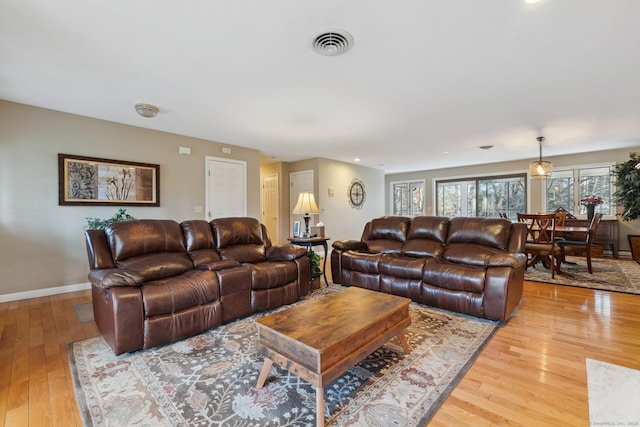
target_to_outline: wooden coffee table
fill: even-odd
[[[316,414],[317,426],[324,426],[324,387],[381,346],[391,338],[397,336],[405,353],[409,354],[410,350],[403,332],[411,323],[409,312],[410,299],[354,287],[350,287],[261,318],[257,320],[258,334],[258,349],[266,357],[257,382],[257,387],[262,388],[274,362],[312,384],[316,389]]]

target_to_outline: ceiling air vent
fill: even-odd
[[[317,32],[311,36],[309,43],[314,51],[321,55],[328,56],[335,56],[347,52],[352,46],[354,42],[352,35],[343,30],[337,29],[333,29],[331,30],[324,30]]]

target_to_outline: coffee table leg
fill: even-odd
[[[317,419],[316,426],[318,427],[322,427],[325,425],[324,420],[324,388],[320,386],[316,386],[316,421]]]
[[[265,358],[257,383],[256,387],[258,388],[262,388],[263,387],[267,377],[273,364],[272,360],[268,358]]]
[[[409,355],[411,352],[411,350],[406,340],[406,338],[404,332],[400,332],[397,336],[397,337],[399,340],[406,355]]]

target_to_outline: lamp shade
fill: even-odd
[[[553,166],[550,162],[542,160],[542,148],[541,144],[545,137],[538,137],[537,140],[539,144],[539,159],[531,163],[529,167],[529,175],[531,179],[538,180],[545,180],[550,177],[553,171]]]
[[[553,166],[550,162],[546,161],[538,160],[539,161],[532,162],[529,167],[529,174],[531,179],[538,180],[542,180],[546,179],[551,176],[553,170]]]
[[[315,201],[314,195],[308,192],[300,193],[298,200],[291,214],[318,214],[319,210]]]

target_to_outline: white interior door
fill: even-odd
[[[279,240],[279,193],[278,189],[279,185],[279,178],[277,174],[269,176],[265,176],[263,179],[263,198],[262,223],[264,224],[269,232],[273,245],[278,244]]]
[[[208,220],[225,217],[243,217],[247,215],[246,179],[246,162],[237,160],[219,158],[207,156],[205,160],[206,162],[206,195],[207,217]]]

